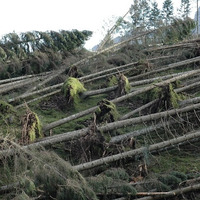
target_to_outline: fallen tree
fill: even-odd
[[[200,131],[196,131],[196,132],[191,133],[175,138],[162,142],[151,145],[148,147],[143,147],[133,150],[110,156],[103,158],[102,158],[89,162],[74,166],[72,167],[75,169],[79,171],[82,171],[94,168],[102,165],[106,165],[112,162],[130,157],[132,157],[136,155],[140,155],[143,154],[144,151],[150,151],[148,152],[159,150],[159,149],[174,145],[182,142],[191,140],[192,139],[200,137]]]
[[[124,46],[125,45],[131,41],[138,38],[142,37],[151,33],[155,32],[157,30],[152,30],[148,31],[141,33],[126,40],[116,44],[112,45],[112,46],[98,52],[94,53],[94,54],[83,59],[77,62],[76,62],[70,66],[71,67],[77,66],[84,63],[90,59],[94,58],[99,55],[104,54],[102,53],[108,52],[115,48]],[[47,83],[58,76],[65,72],[66,69],[69,68],[70,67],[63,66],[62,66],[60,70],[55,71],[53,75],[49,76],[47,79],[42,82],[37,86],[36,86],[29,90],[32,91],[33,91]]]
[[[153,120],[160,119],[163,117],[170,117],[170,116],[195,110],[200,108],[200,103],[195,105],[185,107],[181,109],[174,109],[172,110],[159,113],[147,115],[143,116],[115,122],[109,123],[105,125],[101,126],[97,126],[97,130],[101,132],[105,131],[114,130],[118,128],[122,128],[122,127],[140,123],[147,122]],[[31,145],[35,146],[39,146],[39,145],[43,146],[47,146],[53,144],[54,144],[65,141],[72,140],[79,138],[86,135],[87,134],[89,129],[88,128],[84,128],[79,130],[65,133],[53,136],[50,136],[43,139],[43,140],[33,144]]]
[[[122,96],[115,99],[111,100],[111,102],[116,103],[118,103],[134,96],[141,94],[150,90],[156,87],[158,87],[166,85],[172,82],[174,82],[178,80],[185,79],[183,78],[189,77],[197,73],[200,73],[200,69],[196,70],[193,70],[185,74],[182,74],[178,76],[164,81],[156,84],[151,85],[133,92],[130,93]],[[44,132],[61,125],[75,119],[77,119],[84,116],[89,114],[95,111],[97,107],[98,106],[96,106],[89,109],[78,113],[73,115],[59,120],[46,125],[46,126],[43,127],[43,130]]]
[[[177,67],[183,66],[193,63],[200,61],[200,56],[190,59],[185,60],[178,62],[170,64],[165,67],[157,69],[158,70],[153,70],[139,75],[132,77],[129,79],[130,81],[145,77],[146,76],[161,72],[176,68]]]
[[[18,77],[6,79],[0,80],[0,84],[2,84],[16,81],[21,80],[28,79],[29,78],[36,77],[45,76],[51,74],[51,72],[45,72],[43,73],[30,75],[26,75]]]
[[[10,103],[22,100],[23,99],[25,99],[31,96],[35,96],[34,95],[42,93],[47,91],[56,89],[57,88],[62,88],[60,87],[64,84],[63,83],[59,83],[61,84],[58,84],[51,86],[38,90],[34,92],[27,93],[20,95],[15,98],[8,99],[9,104]]]
[[[99,127],[96,128],[100,131],[107,131],[112,130],[126,126],[127,126],[140,123],[147,122],[153,120],[161,119],[162,118],[166,118],[174,115],[191,111],[198,109],[200,109],[200,102],[199,104],[191,105],[188,106],[183,108],[169,110],[162,112],[142,116],[128,119],[114,122],[106,124],[106,125]]]
[[[178,189],[167,192],[161,192],[163,193],[157,192],[151,192],[137,193],[137,196],[145,196],[147,197],[138,198],[134,200],[153,200],[166,198],[178,196],[178,195],[194,191],[198,191],[200,188],[200,184],[194,184],[186,187],[180,188],[178,188]],[[123,199],[124,198],[120,199],[123,200]]]
[[[22,81],[23,82],[19,81],[21,82],[17,84],[14,84],[14,83],[7,87],[0,88],[0,94],[2,94],[17,88],[20,88],[26,85],[28,85],[38,81],[38,79],[39,78],[35,77],[34,78],[29,80],[29,79]],[[43,79],[42,77],[41,79]]]

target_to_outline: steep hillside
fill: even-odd
[[[20,75],[16,73],[7,79],[9,70],[4,67],[4,76],[0,81],[0,92],[1,96],[0,107],[1,113],[0,117],[1,143],[0,157],[1,161],[0,188],[0,194],[2,199],[112,199],[137,199],[144,200],[169,198],[174,199],[198,199],[200,186],[199,143],[200,134],[199,129],[200,89],[200,58],[199,39],[188,38],[180,42],[171,41],[170,35],[164,35],[166,44],[158,42],[154,36],[159,34],[161,30],[153,30],[134,35],[129,39],[94,53],[87,51],[80,46],[66,51],[57,50],[48,57],[53,63],[54,59],[51,55],[60,55],[60,63],[54,63],[55,67],[36,72],[26,73]],[[7,63],[14,66],[16,60],[2,60],[3,66]],[[24,69],[27,65],[21,65],[20,70]],[[35,69],[34,65],[30,63],[31,69]]]

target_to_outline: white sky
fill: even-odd
[[[105,36],[101,33],[112,25],[109,19],[112,19],[117,16],[123,16],[128,10],[133,2],[133,0],[0,0],[1,9],[0,14],[1,23],[0,30],[0,37],[3,35],[14,31],[18,33],[23,32],[35,30],[42,31],[53,30],[57,31],[62,29],[65,30],[77,29],[80,30],[89,30],[93,31],[93,38],[87,43],[86,47],[91,48],[96,44]],[[192,0],[192,12],[191,17],[194,18],[194,10],[196,6],[196,0]],[[175,6],[179,6],[181,1],[182,0],[173,0]],[[157,0],[161,8],[164,0]]]

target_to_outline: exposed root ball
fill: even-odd
[[[39,138],[43,136],[41,130],[41,124],[39,119],[36,113],[32,112],[28,107],[26,113],[24,116],[22,120],[23,127],[22,130],[22,137],[20,143],[25,144],[27,144],[34,141],[37,138]]]
[[[85,91],[86,91],[86,90],[83,85],[78,79],[71,77],[69,77],[64,83],[61,90],[63,92],[65,97],[66,97],[68,103],[72,103],[73,101],[74,105],[78,104],[79,100],[79,94]]]

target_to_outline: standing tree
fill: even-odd
[[[181,0],[181,6],[179,10],[180,14],[180,16],[184,19],[188,17],[191,10],[191,7],[190,0]]]
[[[141,14],[141,10],[139,8],[139,2],[138,0],[134,0],[134,4],[132,5],[130,10],[132,22],[134,28],[138,28],[140,26]]]
[[[152,27],[154,29],[158,27],[161,21],[161,19],[160,14],[161,14],[159,9],[158,7],[158,3],[154,1],[153,3],[152,1],[151,7],[152,7],[150,11],[149,19],[150,27]]]
[[[149,22],[150,6],[150,2],[149,0],[145,0],[137,1],[139,0],[134,0],[134,4],[132,5],[130,10],[132,22],[134,30],[136,29],[140,31],[143,30],[147,30],[145,29],[149,28]]]
[[[165,24],[168,25],[171,23],[173,16],[173,12],[174,8],[173,5],[172,0],[165,0],[163,3],[162,12],[162,16],[165,21]]]

